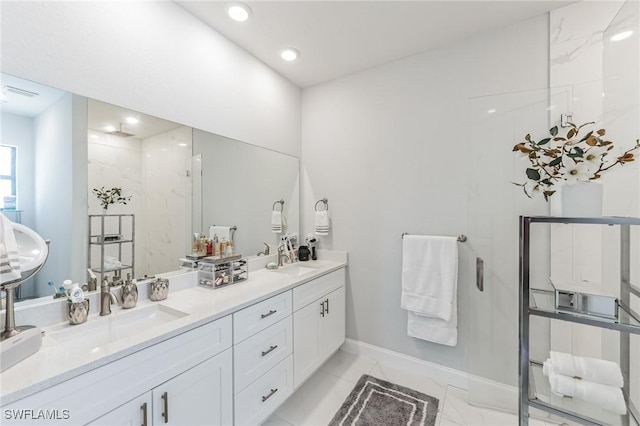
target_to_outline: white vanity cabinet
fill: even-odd
[[[223,419],[220,424],[231,424],[233,415],[232,396],[232,358],[231,354],[232,336],[231,316],[229,315],[138,351],[46,389],[2,408],[6,410],[67,410],[68,415],[45,422],[49,425],[108,424],[112,425],[143,424],[144,417],[141,406],[147,402],[147,424],[165,424],[155,421],[157,411],[162,414],[161,395],[167,391],[169,396],[169,421],[173,424],[215,424],[216,419]],[[34,423],[3,418],[2,425]],[[195,421],[191,414],[201,416]],[[219,402],[212,402],[216,394]],[[207,410],[206,417],[199,410]],[[180,418],[186,412],[188,417]]]
[[[345,341],[345,270],[341,269],[309,282],[293,289],[293,300],[294,312],[293,316],[294,336],[294,388],[298,387],[326,361],[340,346]]]
[[[90,423],[96,426],[111,426],[140,425],[144,426],[159,425],[228,425],[232,423],[231,396],[232,391],[231,380],[232,349],[228,349],[222,353],[211,358],[162,384],[150,391],[122,405]]]
[[[284,402],[293,392],[293,357],[292,294],[289,290],[234,313],[234,408],[236,425],[253,425],[260,424]]]

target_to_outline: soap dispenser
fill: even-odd
[[[138,289],[136,283],[131,280],[131,274],[128,272],[126,281],[124,285],[122,286],[121,291],[122,307],[126,309],[135,307],[138,299]]]

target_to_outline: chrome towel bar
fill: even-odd
[[[466,242],[467,240],[467,236],[463,234],[462,234],[458,236],[457,239],[458,242]],[[410,235],[409,233],[405,232],[401,234],[403,239],[405,235]]]

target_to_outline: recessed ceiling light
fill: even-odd
[[[189,146],[188,145],[187,143],[179,143],[178,146],[185,147]]]
[[[115,132],[117,130],[116,127],[115,127],[111,125],[108,125],[103,128],[103,130],[106,132]]]
[[[241,3],[235,2],[237,3],[232,3],[228,4],[227,8],[227,12],[230,17],[234,20],[239,22],[243,22],[248,20],[251,15],[251,9],[247,4]]]
[[[133,125],[134,124],[136,124],[140,121],[136,117],[130,116],[125,118],[126,122]]]
[[[281,58],[285,60],[286,61],[293,61],[297,59],[299,55],[299,51],[293,48],[286,48],[282,50],[280,54]]]
[[[487,113],[492,114],[496,112],[497,110],[494,108],[492,108],[488,110]]]
[[[633,31],[631,30],[626,30],[628,31],[623,31],[618,33],[614,35],[609,39],[612,41],[620,41],[629,38],[633,33]]]

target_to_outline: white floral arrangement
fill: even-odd
[[[530,162],[530,166],[526,170],[527,182],[514,184],[523,188],[524,193],[530,198],[542,195],[546,201],[555,193],[554,185],[558,184],[594,181],[600,179],[603,173],[618,165],[623,165],[635,160],[635,156],[640,148],[640,140],[637,140],[635,146],[625,151],[615,153],[614,143],[604,139],[606,132],[604,128],[581,135],[583,128],[596,124],[589,122],[578,126],[569,122],[570,127],[565,136],[559,136],[557,125],[549,130],[550,136],[535,142],[528,133],[524,141],[515,145],[512,151],[519,153]]]

